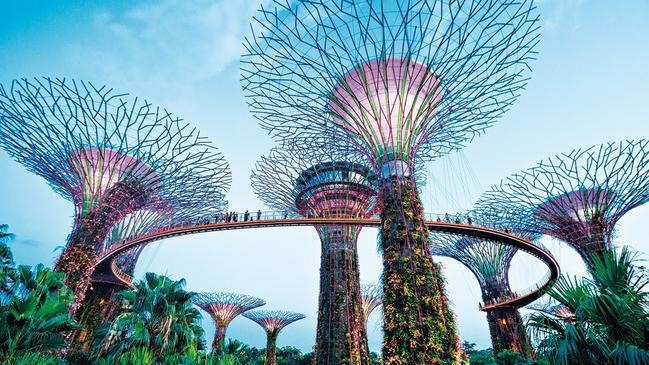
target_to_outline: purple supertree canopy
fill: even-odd
[[[252,311],[248,311],[242,314],[246,318],[250,319],[260,325],[267,332],[272,333],[270,332],[276,333],[288,325],[294,322],[306,318],[303,314],[285,311],[280,311],[276,310],[272,311],[264,310],[254,310]]]
[[[220,292],[206,292],[204,293],[198,293],[192,300],[195,304],[208,313],[213,318],[217,325],[226,327],[234,318],[246,311],[262,306],[266,304],[264,300],[244,294]]]
[[[363,313],[366,323],[371,313],[382,304],[382,289],[380,285],[373,285],[367,284],[361,286],[361,296]]]
[[[431,250],[433,255],[453,258],[466,266],[474,274],[480,285],[484,300],[495,299],[510,293],[508,273],[511,262],[517,250],[513,247],[499,243],[475,238],[459,237],[450,234],[438,233],[431,233]]]
[[[353,140],[357,148],[368,156],[378,172],[389,161],[402,162],[388,168],[404,170],[411,167],[416,156],[433,158],[457,148],[495,122],[516,99],[527,80],[528,61],[533,58],[538,37],[538,18],[530,1],[507,2],[447,0],[443,1],[421,0],[404,2],[381,0],[377,1],[325,0],[285,2],[275,0],[268,10],[262,7],[253,24],[253,34],[245,42],[247,53],[243,56],[242,77],[252,111],[258,116],[263,126],[279,139],[310,145],[314,136],[345,131]]]
[[[577,250],[587,264],[592,264],[590,255],[612,248],[611,240],[616,223],[626,212],[649,201],[649,140],[638,140],[608,143],[559,155],[540,162],[536,166],[513,175],[494,186],[480,198],[477,206],[504,212],[516,212],[525,218],[526,224],[517,228],[528,232],[550,235],[567,243]]]
[[[66,272],[66,284],[75,291],[76,304],[82,303],[92,270],[92,262],[97,253],[97,247],[104,244],[113,225],[117,224],[129,214],[142,210],[156,210],[155,205],[162,201],[169,203],[175,209],[195,203],[207,191],[214,195],[216,207],[223,208],[226,200],[222,199],[231,179],[229,169],[221,154],[192,127],[163,109],[136,98],[117,93],[105,86],[98,87],[89,82],[60,79],[38,78],[31,80],[14,80],[9,88],[0,86],[0,145],[12,157],[31,171],[43,177],[55,191],[74,203],[76,218],[66,248],[57,261],[56,270]]]
[[[119,183],[134,182],[148,202],[155,201],[154,196],[172,202],[183,191],[209,186],[215,194],[223,195],[230,182],[230,174],[226,163],[219,152],[192,127],[163,109],[124,94],[120,94],[105,86],[98,87],[88,82],[72,80],[43,78],[30,80],[14,80],[9,88],[0,86],[0,144],[11,156],[30,170],[46,179],[56,192],[74,203],[78,216],[84,217],[105,199],[110,190]]]
[[[244,294],[220,292],[210,292],[208,293],[198,293],[191,299],[194,303],[209,314],[215,322],[216,328],[214,339],[212,345],[213,350],[219,350],[223,348],[227,329],[231,321],[239,315],[249,310],[262,306],[266,304],[264,300]]]
[[[296,150],[275,148],[266,156],[261,156],[251,177],[252,185],[255,192],[262,201],[271,208],[306,217],[335,218],[361,218],[371,216],[375,210],[377,180],[364,158],[357,154],[347,155],[335,152],[329,152],[302,154]],[[360,230],[358,226],[339,224],[316,227],[323,240],[341,243],[355,242],[355,238]]]
[[[508,275],[512,260],[517,251],[515,247],[501,243],[477,238],[462,237],[442,232],[430,232],[431,242],[431,250],[434,255],[452,258],[462,263],[472,272],[478,281],[483,295],[483,300],[493,300],[511,293]],[[523,225],[524,216],[513,214],[498,214],[497,210],[486,208],[485,210],[475,209],[465,214],[471,218],[474,224],[485,227],[502,230],[506,228],[513,234],[528,240],[534,240],[538,238],[538,234],[518,230],[514,227]]]
[[[358,156],[324,152],[320,154],[303,155],[296,150],[277,148],[273,148],[267,156],[261,156],[251,177],[252,186],[259,198],[269,207],[306,217],[370,217],[374,211],[377,182],[366,161]]]

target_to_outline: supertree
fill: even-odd
[[[98,246],[96,250],[97,254],[111,249],[113,245],[119,244],[126,240],[152,232],[173,224],[209,214],[225,211],[227,203],[222,194],[208,187],[198,187],[189,191],[178,191],[178,195],[169,201],[161,199],[154,201],[145,208],[130,213],[112,227],[108,236],[102,245]],[[114,295],[120,291],[131,287],[132,280],[136,265],[145,245],[137,245],[116,257],[114,270],[123,278],[128,280],[124,283],[107,280],[95,271],[91,277],[91,284],[80,310],[77,315],[78,321],[85,327],[74,342],[83,350],[87,350],[93,337],[94,331],[100,324],[110,321],[119,314],[120,304]]]
[[[266,304],[264,300],[244,294],[217,292],[210,292],[208,293],[199,293],[193,297],[193,302],[202,309],[210,314],[216,325],[216,330],[212,345],[212,351],[222,351],[225,339],[227,329],[231,321],[239,315],[249,310],[262,306]]]
[[[510,287],[509,274],[512,260],[517,251],[515,247],[498,242],[476,238],[463,237],[441,232],[434,232],[430,234],[431,248],[433,255],[448,257],[455,259],[468,268],[474,275],[478,281],[482,294],[483,303],[495,302],[503,298],[511,297],[515,294]],[[504,306],[486,310],[493,350],[495,354],[505,350],[513,350],[528,358],[533,356],[532,348],[528,339],[521,315],[516,306]],[[529,241],[537,239],[538,235],[515,230],[509,230],[509,226],[523,226],[522,216],[513,214],[507,215],[501,215],[497,210],[487,209],[482,211],[477,209],[467,213],[474,223],[486,227],[502,230],[507,229],[510,233],[521,237]]]
[[[368,318],[372,312],[382,304],[382,288],[378,285],[373,285],[367,284],[361,286],[361,296],[364,320],[366,327]]]
[[[115,92],[109,88],[82,81],[44,78],[14,80],[9,87],[0,86],[0,144],[13,158],[33,172],[43,177],[56,192],[75,204],[74,226],[64,250],[54,268],[66,274],[65,282],[75,293],[74,311],[83,300],[87,288],[98,246],[104,243],[112,227],[131,213],[144,209],[158,200],[171,201],[182,192],[209,187],[218,195],[229,185],[230,175],[227,165],[218,151],[193,128],[168,112],[145,101]]]
[[[437,361],[457,362],[460,356],[454,320],[449,310],[438,268],[431,259],[421,205],[412,176],[415,159],[432,159],[457,148],[497,120],[515,100],[526,83],[526,72],[538,38],[538,19],[531,1],[449,0],[374,1],[370,0],[306,0],[287,2],[276,0],[272,9],[261,9],[253,25],[253,35],[245,41],[246,53],[243,57],[242,78],[252,111],[275,137],[288,143],[313,148],[313,136],[343,132],[349,136],[358,150],[368,156],[381,181],[379,196],[381,201],[384,304],[385,313],[383,358],[386,364],[401,363],[419,364]]]
[[[276,344],[278,336],[281,330],[288,325],[298,320],[305,318],[303,314],[284,311],[253,310],[241,314],[245,317],[250,319],[260,325],[266,331],[267,337],[267,341],[264,365],[276,365]]]
[[[545,234],[566,242],[578,252],[590,270],[593,265],[592,257],[611,249],[615,225],[626,212],[649,201],[649,140],[638,140],[604,144],[582,149],[578,149],[543,160],[533,167],[508,177],[493,187],[480,198],[477,206],[525,215],[531,223],[518,228],[532,233]]]
[[[376,193],[376,177],[367,165],[367,161],[358,155],[327,152],[318,153],[315,149],[303,154],[287,149],[276,148],[259,160],[251,178],[253,188],[262,201],[269,207],[306,217],[323,218],[362,218],[371,216],[374,212]],[[321,244],[320,286],[318,320],[315,350],[316,364],[369,364],[369,352],[361,298],[357,243],[360,226],[345,224],[315,224]]]

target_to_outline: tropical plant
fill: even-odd
[[[2,268],[13,265],[13,256],[9,247],[5,244],[14,238],[13,234],[7,232],[9,226],[5,224],[0,224],[0,267]]]
[[[117,294],[118,298],[124,302],[125,307],[122,313],[116,317],[114,321],[107,323],[98,329],[94,345],[99,356],[109,356],[115,359],[138,348],[143,348],[149,351],[155,363],[162,359],[168,361],[170,357],[182,354],[183,359],[178,363],[184,363],[198,357],[198,351],[205,347],[202,339],[203,331],[200,325],[201,316],[198,310],[192,306],[191,298],[194,294],[183,289],[185,284],[184,280],[174,281],[164,276],[159,276],[153,273],[147,273],[142,281],[136,284],[136,291],[126,290]]]
[[[643,266],[637,264],[639,260],[638,255],[625,246],[618,255],[615,250],[593,257],[592,278],[575,278],[561,277],[553,288],[548,291],[549,296],[571,311],[575,315],[567,317],[560,317],[545,313],[534,313],[529,316],[527,322],[530,333],[538,344],[538,354],[549,359],[552,364],[591,364],[595,365],[622,364],[649,364],[649,292],[649,271]]]
[[[57,363],[62,360],[49,354],[63,349],[66,345],[64,335],[77,327],[69,313],[69,308],[73,300],[72,292],[67,289],[63,283],[64,275],[60,273],[56,273],[40,264],[33,268],[22,265],[15,267],[10,250],[4,243],[0,243],[0,254],[2,258],[0,266],[0,362],[9,364],[38,363],[42,364]],[[4,224],[0,229],[6,238],[6,228]]]

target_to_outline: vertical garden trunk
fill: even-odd
[[[276,365],[276,346],[277,338],[280,330],[272,330],[267,333],[267,341],[265,357],[264,365]]]
[[[225,342],[225,338],[227,329],[227,325],[224,324],[220,324],[217,322],[214,338],[212,344],[212,351],[216,351],[220,353],[223,350]]]
[[[76,223],[72,233],[70,235],[68,244],[61,255],[58,259],[54,270],[65,273],[65,285],[73,291],[75,301],[71,308],[71,313],[74,314],[84,300],[85,293],[89,285],[96,253],[96,242],[102,242],[106,237],[111,226],[103,222],[93,220],[94,214],[90,214],[88,218],[81,219]]]
[[[450,309],[446,295],[444,281],[438,265],[433,262],[428,242],[428,235],[423,216],[422,206],[413,181],[409,178],[392,176],[381,183],[379,197],[382,203],[381,212],[381,246],[383,251],[384,329],[383,361],[384,365],[402,365],[457,364],[464,361],[459,344],[454,317]]]
[[[322,246],[322,251],[320,273],[320,287],[318,320],[315,353],[315,364],[320,365],[338,364],[357,365],[363,365],[370,364],[368,345],[361,303],[360,280],[356,242],[356,234],[348,238],[347,242],[326,242],[325,235],[321,234]],[[319,230],[327,229],[323,227]]]
[[[526,358],[530,359],[533,355],[531,346],[528,339],[520,314],[516,308],[509,307],[505,308],[491,310],[487,312],[487,319],[489,326],[494,355],[504,350],[512,350],[517,352]]]
[[[76,340],[72,342],[78,350],[85,352],[89,350],[93,340],[96,329],[104,323],[112,321],[118,314],[120,304],[115,297],[116,293],[126,288],[117,285],[96,283],[89,289],[82,305],[77,314],[78,321],[82,328],[75,334]]]
[[[69,237],[67,246],[55,264],[55,270],[66,274],[65,281],[66,286],[74,292],[75,301],[70,310],[73,315],[84,300],[85,293],[89,285],[98,246],[105,242],[111,228],[133,210],[141,209],[146,203],[147,197],[142,191],[137,182],[119,182],[108,191],[100,204],[91,210],[82,212],[75,222],[73,230]]]

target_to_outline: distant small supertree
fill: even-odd
[[[265,305],[265,301],[261,299],[247,295],[234,293],[216,292],[197,293],[192,299],[194,303],[209,314],[215,322],[216,328],[215,335],[212,344],[212,351],[219,352],[223,350],[225,339],[227,329],[231,321],[239,315],[249,310]]]
[[[162,108],[153,106],[145,101],[115,92],[110,88],[83,81],[45,78],[14,80],[9,87],[0,86],[0,145],[13,158],[46,180],[52,188],[75,206],[74,226],[65,248],[54,268],[66,274],[65,284],[75,292],[74,312],[83,301],[99,246],[103,245],[111,229],[129,214],[147,208],[160,199],[170,202],[180,198],[195,199],[190,192],[200,187],[222,196],[230,181],[230,172],[221,154],[192,127]]]
[[[516,213],[527,217],[525,226],[519,227],[510,227],[538,234],[545,234],[564,241],[578,252],[589,269],[593,267],[592,255],[599,255],[612,248],[612,237],[616,223],[628,211],[649,201],[649,140],[638,140],[603,144],[562,154],[540,162],[536,166],[513,175],[494,186],[479,199],[478,207]]]
[[[451,363],[460,361],[461,353],[453,314],[449,308],[440,271],[431,258],[421,204],[413,177],[417,174],[415,160],[434,159],[460,147],[496,122],[515,101],[527,82],[529,66],[538,38],[538,20],[532,1],[454,0],[306,0],[290,1],[276,0],[259,11],[251,27],[253,34],[245,40],[246,53],[242,59],[242,81],[252,111],[276,139],[306,150],[319,147],[316,140],[321,136],[344,133],[359,152],[365,154],[380,181],[379,191],[384,269],[384,361],[388,364],[426,364],[437,362]]]
[[[255,311],[249,311],[242,314],[243,316],[252,320],[261,326],[266,331],[267,337],[267,341],[264,365],[276,365],[276,342],[280,331],[289,324],[306,317],[302,314],[284,311],[269,311],[257,310]]]
[[[372,312],[382,304],[382,289],[380,285],[373,285],[367,284],[361,286],[361,298],[362,302],[363,314],[366,327],[367,325],[368,318]]]
[[[296,151],[286,148],[276,148],[259,160],[251,178],[253,188],[262,201],[271,208],[304,217],[323,218],[365,218],[371,216],[375,210],[377,179],[362,156],[324,150]],[[369,351],[361,297],[357,242],[361,226],[348,224],[319,224],[315,226],[320,238],[321,247],[320,282],[318,319],[314,356],[318,364],[365,364],[369,362]]]
[[[483,303],[493,302],[513,295],[509,281],[509,272],[512,260],[517,251],[515,247],[492,241],[475,238],[461,237],[441,232],[432,232],[431,237],[431,250],[434,255],[449,257],[459,261],[471,271],[477,279],[481,289]],[[494,353],[496,354],[504,350],[512,350],[518,352],[529,359],[533,354],[531,346],[518,308],[510,306],[493,309],[486,311]],[[517,215],[496,215],[497,211],[491,210],[486,211],[474,210],[467,214],[475,224],[496,229],[502,230],[523,218]],[[529,240],[538,238],[537,234],[529,234],[519,231],[512,231],[508,228],[511,233]]]

